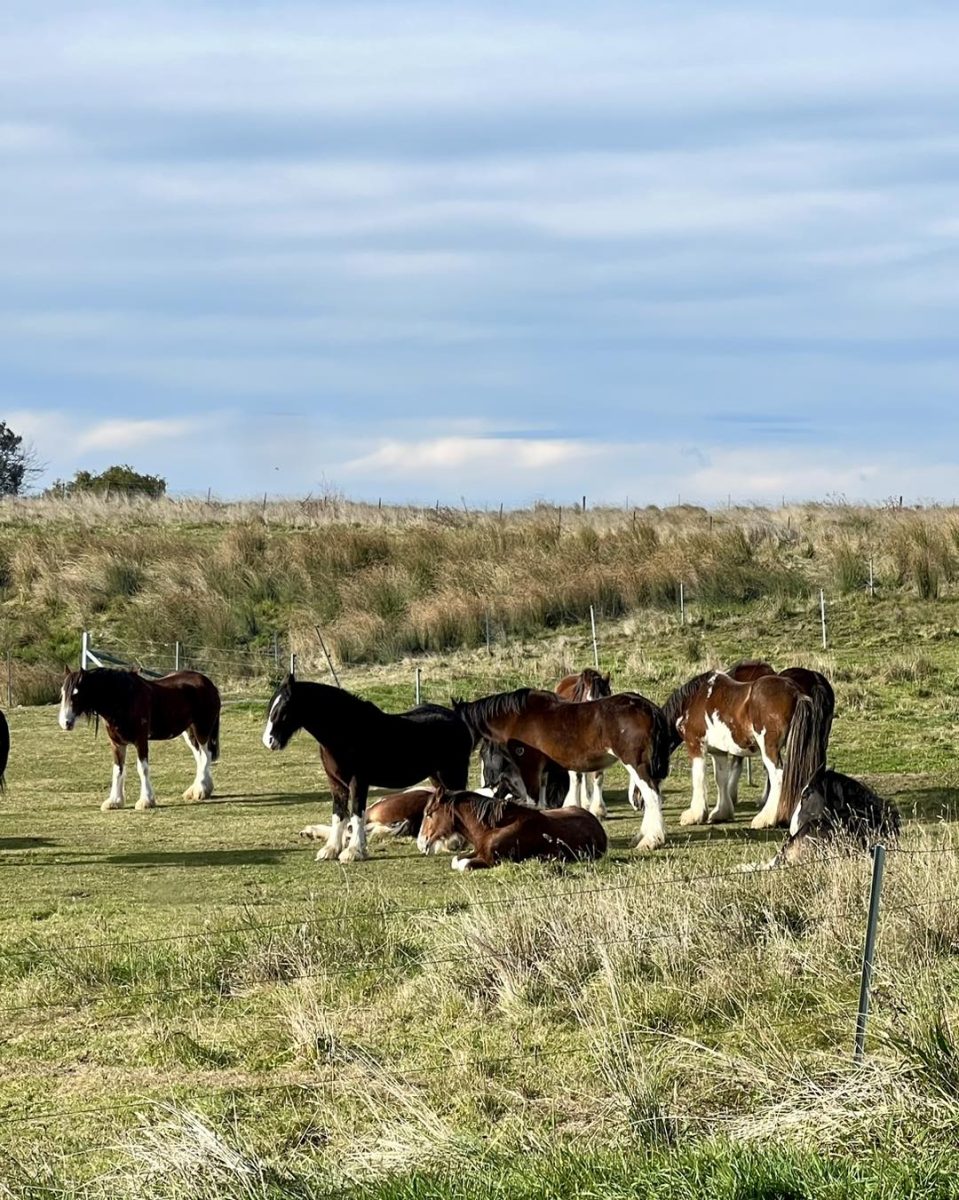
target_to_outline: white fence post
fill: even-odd
[[[82,633],[81,646],[81,670],[87,669],[89,652],[89,634],[85,629]]]
[[[874,597],[874,562],[872,557],[870,557],[869,564],[869,591],[870,597]]]
[[[597,639],[594,607],[590,604],[590,614],[592,637],[594,656],[594,665],[597,670],[599,669],[599,660]]]
[[[679,582],[679,601],[681,625],[685,626],[685,610],[684,585],[682,581]]]
[[[295,677],[296,667],[296,659],[297,657],[295,653],[291,652],[290,657],[289,666],[290,670],[289,671],[290,675]]]
[[[181,648],[179,641],[175,641],[175,671],[179,672],[180,668]]]
[[[822,637],[822,647],[825,651],[827,647],[827,637],[826,614],[824,594],[824,589],[820,589],[821,613]]]

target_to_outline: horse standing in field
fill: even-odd
[[[666,840],[660,786],[669,771],[670,735],[662,709],[637,693],[625,693],[580,703],[570,703],[549,692],[526,688],[490,696],[472,702],[454,701],[454,710],[468,728],[474,745],[483,737],[503,745],[514,760],[523,756],[529,746],[571,772],[603,770],[617,760],[623,763],[643,799],[644,814],[638,846],[643,849],[656,849]]]
[[[606,833],[598,819],[578,806],[544,811],[468,791],[448,793],[439,788],[427,804],[418,841],[419,848],[424,854],[434,853],[438,845],[459,834],[474,847],[473,855],[452,859],[452,869],[463,871],[488,868],[504,861],[518,862],[533,858],[567,861],[594,860],[605,854],[607,847]]]
[[[58,722],[63,730],[72,730],[78,716],[97,715],[104,720],[113,751],[114,765],[111,792],[100,807],[104,812],[124,805],[124,786],[127,745],[135,745],[141,789],[136,809],[155,808],[156,802],[149,774],[149,741],[166,740],[182,735],[195,756],[196,772],[194,783],[183,794],[186,800],[205,800],[213,794],[211,764],[219,758],[220,694],[210,679],[196,671],[180,671],[155,680],[146,680],[136,671],[99,668],[64,673]]]
[[[592,668],[588,668],[579,673],[565,676],[555,687],[556,694],[569,701],[580,703],[607,697],[612,694],[609,674],[604,675]],[[566,806],[577,806],[586,808],[598,818],[605,818],[607,811],[603,796],[603,771],[593,772],[570,772],[568,793],[565,802]],[[589,784],[591,797],[587,803],[587,788]]]
[[[387,714],[372,703],[339,688],[323,684],[297,681],[291,672],[271,699],[262,741],[272,751],[282,750],[297,731],[303,727],[319,742],[321,758],[329,780],[333,806],[332,822],[327,842],[317,853],[317,860],[337,858],[344,862],[366,859],[366,803],[369,786],[404,788],[430,777],[434,784],[456,789],[466,787],[473,742],[460,720],[448,709],[428,704],[404,714]]]
[[[9,757],[10,743],[9,727],[5,715],[0,711],[0,792],[5,791],[5,772]]]
[[[782,865],[792,865],[813,850],[837,844],[864,851],[880,840],[898,838],[901,822],[898,808],[855,779],[822,766],[804,787],[790,822],[789,834],[775,857],[767,863],[747,868],[751,870],[769,869]]]
[[[672,750],[684,742],[692,765],[692,802],[680,819],[683,825],[731,820],[735,812],[728,784],[728,760],[760,753],[769,781],[768,797],[751,825],[757,829],[788,823],[803,787],[816,768],[819,742],[813,703],[792,680],[775,674],[763,675],[750,682],[738,682],[721,671],[709,671],[695,677],[674,691],[664,706]],[[717,780],[719,792],[717,804],[707,817],[705,753],[717,755]]]

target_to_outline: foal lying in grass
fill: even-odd
[[[557,859],[564,861],[593,860],[603,856],[607,848],[607,836],[600,821],[588,811],[576,807],[543,811],[470,791],[447,792],[440,787],[427,803],[417,843],[422,853],[432,853],[452,836],[459,835],[473,846],[475,854],[452,859],[452,869],[465,871],[492,867],[503,861],[517,862],[532,858]]]

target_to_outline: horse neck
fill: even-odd
[[[492,833],[492,829],[481,821],[474,810],[472,801],[467,800],[459,803],[454,803],[452,807],[454,826],[457,832],[463,833],[472,844],[477,852],[482,853]]]
[[[89,706],[89,711],[110,722],[126,714],[124,710],[129,706],[124,703],[129,694],[119,673],[94,671],[87,676],[88,686],[92,683],[92,702]]]
[[[328,685],[309,682],[297,682],[294,686],[294,715],[298,729],[303,728],[322,744],[335,740],[355,714],[351,710],[360,703],[357,698],[346,692]]]

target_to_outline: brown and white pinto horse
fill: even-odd
[[[637,786],[645,807],[638,846],[643,849],[656,849],[666,841],[660,785],[669,773],[669,731],[661,708],[637,693],[626,693],[580,703],[569,703],[550,692],[525,688],[510,692],[497,694],[471,702],[454,701],[454,709],[471,731],[474,745],[483,737],[502,744],[515,759],[530,746],[570,771],[599,771],[620,760]]]
[[[604,675],[590,667],[581,672],[565,676],[555,687],[556,694],[569,701],[581,703],[612,695],[609,673]],[[603,797],[603,772],[569,772],[569,789],[564,806],[579,806],[587,809],[599,818],[604,818],[607,812]],[[587,802],[587,785],[589,781],[590,787],[590,798]]]
[[[96,714],[104,720],[113,751],[114,764],[111,791],[100,807],[104,812],[124,805],[124,782],[127,745],[135,745],[141,787],[136,809],[155,808],[156,802],[149,774],[149,740],[169,740],[182,734],[194,756],[196,767],[195,781],[183,794],[186,800],[205,800],[214,793],[210,765],[219,757],[220,694],[210,679],[197,671],[179,671],[155,680],[146,680],[137,671],[99,668],[66,672],[61,691],[59,723],[64,730],[72,730],[78,716]]]
[[[728,759],[760,754],[769,779],[769,795],[751,825],[757,829],[788,823],[803,786],[814,770],[817,750],[812,703],[793,681],[777,675],[764,675],[750,682],[739,682],[721,671],[703,672],[674,691],[664,706],[673,750],[685,742],[692,769],[692,802],[680,819],[683,825],[732,820],[734,809],[728,785]],[[718,802],[707,818],[705,754],[717,755]]]
[[[433,853],[452,837],[459,835],[473,846],[475,854],[452,859],[452,869],[463,871],[488,868],[504,861],[517,862],[535,858],[569,861],[594,860],[606,854],[607,835],[598,819],[578,806],[544,811],[468,791],[448,793],[439,788],[427,804],[417,844],[424,854]]]

